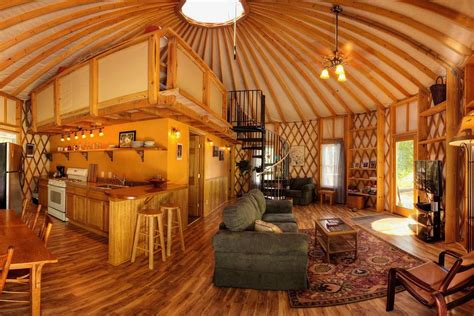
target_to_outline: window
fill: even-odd
[[[339,180],[341,170],[340,166],[341,156],[341,144],[337,143],[331,144],[322,144],[322,152],[321,183],[321,187],[328,188],[337,188]]]
[[[225,24],[233,22],[235,16],[239,19],[244,15],[245,11],[242,3],[238,0],[186,0],[181,9],[183,15],[189,19],[198,23],[204,24],[208,23],[213,24]]]
[[[415,196],[414,185],[414,140],[402,140],[396,142],[396,166],[395,164],[396,172],[396,206],[407,209],[413,209]]]
[[[16,143],[17,139],[17,135],[16,133],[0,132],[0,143],[4,143],[7,142],[12,143]]]

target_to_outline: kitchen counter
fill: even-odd
[[[133,200],[150,197],[158,194],[163,193],[186,189],[188,185],[168,184],[156,189],[155,187],[151,185],[128,187],[113,189],[106,190],[104,194],[108,195],[111,200]]]

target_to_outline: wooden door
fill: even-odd
[[[91,227],[101,231],[105,230],[104,229],[104,202],[99,200],[92,199],[88,199],[87,218],[87,224]]]
[[[203,202],[203,192],[202,188],[203,178],[203,165],[204,161],[203,150],[204,149],[203,144],[202,136],[190,134],[189,157],[189,183],[188,181],[189,188],[188,211],[188,216],[194,217],[198,217],[202,216]]]
[[[86,224],[87,222],[87,204],[88,206],[87,200],[88,200],[85,196],[74,195],[73,202],[73,213],[72,220],[73,220],[80,223]]]
[[[416,193],[414,181],[414,165],[417,155],[415,135],[404,135],[400,136],[395,136],[393,144],[393,162],[391,170],[393,175],[392,188],[392,194],[394,202],[394,206],[393,211],[396,213],[406,217],[413,216],[415,212]]]

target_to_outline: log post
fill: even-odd
[[[459,103],[458,96],[458,81],[456,75],[448,68],[446,82],[447,86],[446,123],[446,175],[445,220],[445,243],[451,243],[456,241],[457,219],[457,192],[458,188],[457,177],[457,147],[449,146],[449,143],[456,134],[458,126],[458,107]]]
[[[385,165],[384,154],[384,141],[385,137],[384,134],[385,118],[384,109],[379,107],[377,110],[377,163],[376,167],[377,179],[377,187],[376,208],[377,212],[384,212],[384,169]]]

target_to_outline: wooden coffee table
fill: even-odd
[[[332,254],[348,252],[354,252],[354,261],[357,257],[358,240],[357,231],[343,220],[339,218],[326,218],[322,219],[315,220],[315,246],[319,243],[326,254],[327,263],[330,263],[330,255]],[[331,226],[330,223],[338,223],[338,226]]]

